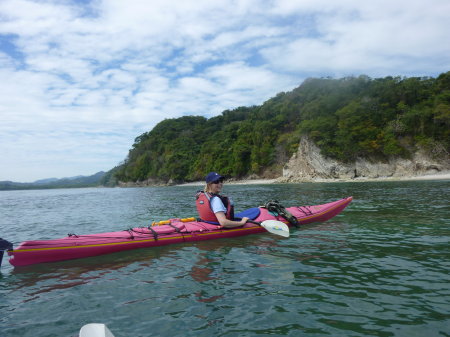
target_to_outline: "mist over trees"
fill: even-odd
[[[208,119],[197,116],[187,116],[162,121],[151,130],[137,137],[124,162],[107,174],[104,183],[117,180],[127,182],[143,181],[149,179],[161,181],[189,181],[202,180],[208,171],[217,171],[224,175],[238,178],[254,174],[267,177],[279,175],[282,167],[296,150],[302,135],[308,135],[319,147],[324,155],[345,162],[349,162],[361,157],[382,161],[391,156],[409,157],[419,146],[426,149],[434,156],[447,156],[450,149],[450,71],[435,78],[413,78],[391,77],[372,79],[366,76],[350,77],[340,79],[320,78],[308,78],[297,88],[289,92],[280,93],[259,106],[243,107],[224,111],[221,115]]]

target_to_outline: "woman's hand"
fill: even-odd
[[[249,219],[248,217],[243,217],[240,222],[242,225],[245,225],[246,223]]]

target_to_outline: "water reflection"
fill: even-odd
[[[195,265],[192,266],[190,274],[193,279],[197,282],[202,282],[209,281],[214,279],[216,278],[210,275],[213,273],[214,269],[210,267],[208,267],[209,264],[214,262],[214,261],[207,258],[200,258]]]
[[[18,291],[22,289],[29,289],[39,285],[39,290],[28,294],[32,296],[39,293],[73,287],[107,277],[125,270],[129,273],[137,273],[143,270],[152,268],[155,262],[182,254],[187,250],[195,250],[195,253],[189,252],[193,256],[199,256],[198,260],[188,262],[192,266],[190,274],[195,281],[202,282],[213,280],[212,274],[213,270],[212,266],[221,258],[225,258],[228,252],[236,248],[243,248],[253,245],[259,249],[276,246],[276,241],[272,240],[267,241],[263,239],[263,234],[256,234],[253,238],[225,239],[203,242],[199,242],[162,247],[154,247],[110,254],[89,258],[50,263],[19,267],[13,269],[7,281],[14,291]],[[208,253],[212,253],[217,256],[210,259]],[[220,251],[220,256],[216,253]]]

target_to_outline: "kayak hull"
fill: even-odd
[[[215,225],[197,221],[184,222],[179,219],[171,219],[170,224],[151,227],[139,227],[122,231],[85,235],[70,235],[61,239],[24,241],[15,249],[7,251],[13,266],[21,266],[89,257],[142,248],[154,247],[172,244],[224,238],[230,238],[266,232],[266,230],[258,225],[248,223],[241,227],[229,229],[221,228]],[[312,206],[290,207],[286,209],[297,218],[300,224],[326,221],[338,214],[352,201],[352,196],[337,201],[321,205]],[[271,214],[264,208],[260,208],[260,215],[254,220],[260,222],[266,220],[277,220],[287,222],[283,218]]]

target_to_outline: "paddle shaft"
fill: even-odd
[[[259,225],[261,225],[261,222],[259,222],[252,220],[248,219],[247,222]]]

